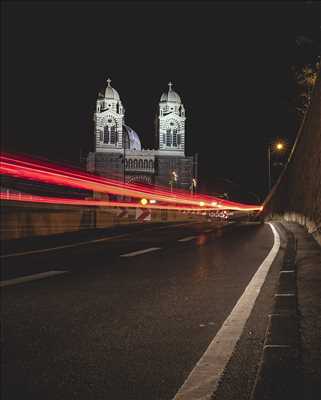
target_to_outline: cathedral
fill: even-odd
[[[172,88],[172,83],[168,84],[168,90],[161,95],[159,103],[158,114],[157,141],[155,150],[143,149],[138,134],[125,123],[125,111],[118,92],[111,85],[111,80],[108,78],[105,93],[99,93],[94,114],[94,152],[89,153],[87,159],[87,170],[107,178],[120,180],[124,182],[166,186],[173,190],[177,188],[192,192],[196,189],[197,162],[195,157],[185,155],[185,109],[180,97]]]

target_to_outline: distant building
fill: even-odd
[[[159,105],[156,150],[143,149],[138,134],[125,123],[125,111],[118,93],[110,84],[112,80],[108,79],[104,95],[99,92],[94,115],[94,126],[95,144],[94,152],[89,153],[87,159],[87,170],[108,178],[122,180],[126,182],[165,186],[190,190],[195,174],[194,156],[185,156],[185,110],[180,97],[172,88],[172,83],[169,83],[169,90],[161,95]]]

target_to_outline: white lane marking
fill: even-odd
[[[268,314],[269,319],[270,318],[275,317],[283,317],[281,318],[291,315],[291,313],[271,313],[273,314]]]
[[[214,230],[210,229],[208,229],[203,232],[205,233],[210,233]]]
[[[293,273],[296,271],[292,270],[283,270],[278,273],[281,274]]]
[[[192,240],[196,238],[196,236],[189,236],[191,237],[187,237],[180,239],[177,240],[180,242],[186,242]]]
[[[173,225],[165,226],[159,228],[155,228],[156,230],[160,230],[165,229],[169,227],[177,227],[193,224],[199,223],[197,222],[191,221],[193,222],[187,222]],[[154,230],[153,228],[149,230]]]
[[[274,239],[274,243],[272,248],[269,253],[260,266],[238,301],[207,349],[175,396],[173,400],[209,400],[214,394],[226,366],[243,331],[246,322],[250,315],[263,284],[271,266],[278,253],[280,246],[280,237],[273,225],[269,223],[273,233]]]
[[[120,238],[132,235],[134,235],[136,232],[130,234],[128,233],[120,235],[110,236],[106,238],[96,239],[88,241],[80,242],[72,244],[59,246],[55,247],[28,251],[16,253],[1,255],[0,254],[0,259],[3,259],[11,257],[23,256],[26,255],[43,253],[58,250],[86,245],[93,243],[96,243]],[[149,231],[158,230],[186,225],[192,224],[195,222],[185,222],[187,223],[183,223],[172,225],[168,225],[164,227],[160,227],[148,229],[145,229],[139,232],[144,232]]]
[[[93,243],[95,243],[117,239],[128,236],[130,234],[124,234],[120,235],[110,236],[106,238],[96,239],[88,241],[65,245],[42,249],[37,250],[33,250],[17,253],[8,254],[0,256],[1,259],[12,257],[34,254],[49,252],[56,250],[60,250],[62,249],[76,247],[86,245]]]
[[[56,270],[51,270],[53,271],[49,271],[35,274],[7,280],[0,281],[0,287],[4,287],[32,281],[46,278],[54,276],[68,273],[70,271],[60,270],[62,271]]]
[[[266,345],[262,348],[264,349],[271,348],[291,348],[291,346],[289,345]]]
[[[276,294],[273,296],[278,297],[291,297],[296,295],[293,293],[286,293],[284,294]]]
[[[154,251],[161,249],[160,247],[153,247],[151,248],[150,248],[133,252],[120,255],[120,257],[131,257]]]

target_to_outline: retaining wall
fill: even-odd
[[[263,214],[266,219],[283,219],[289,221],[296,222],[306,227],[309,233],[312,233],[321,246],[321,137],[320,120],[321,80],[319,75],[314,91],[313,97],[310,108],[305,117],[299,130],[296,141],[284,171],[267,197],[265,201]]]

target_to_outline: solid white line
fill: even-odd
[[[278,273],[280,274],[293,273],[296,271],[292,270],[283,270]]]
[[[196,238],[196,236],[189,236],[191,237],[187,237],[180,239],[177,240],[180,242],[186,242],[192,240]]]
[[[107,241],[124,237],[130,235],[128,234],[124,234],[120,235],[110,236],[109,237],[82,242],[54,247],[36,250],[32,250],[18,253],[15,253],[3,255],[0,256],[1,259],[5,258],[35,254],[49,252],[56,250],[59,250],[67,248],[71,248],[86,245],[93,243],[95,243]]]
[[[0,287],[4,287],[32,281],[46,278],[54,276],[68,273],[70,271],[66,271],[60,270],[62,271],[56,270],[51,270],[53,271],[49,271],[35,274],[21,277],[7,280],[0,281]]]
[[[276,230],[273,225],[269,223],[273,233],[274,239],[274,243],[272,248],[267,256],[258,269],[230,314],[227,318],[207,349],[175,396],[173,400],[209,400],[214,394],[226,366],[243,331],[246,322],[253,308],[262,286],[272,264],[278,253],[280,246],[280,238]]]
[[[154,251],[161,249],[160,247],[153,247],[151,248],[150,248],[133,252],[120,255],[120,257],[131,257]]]

